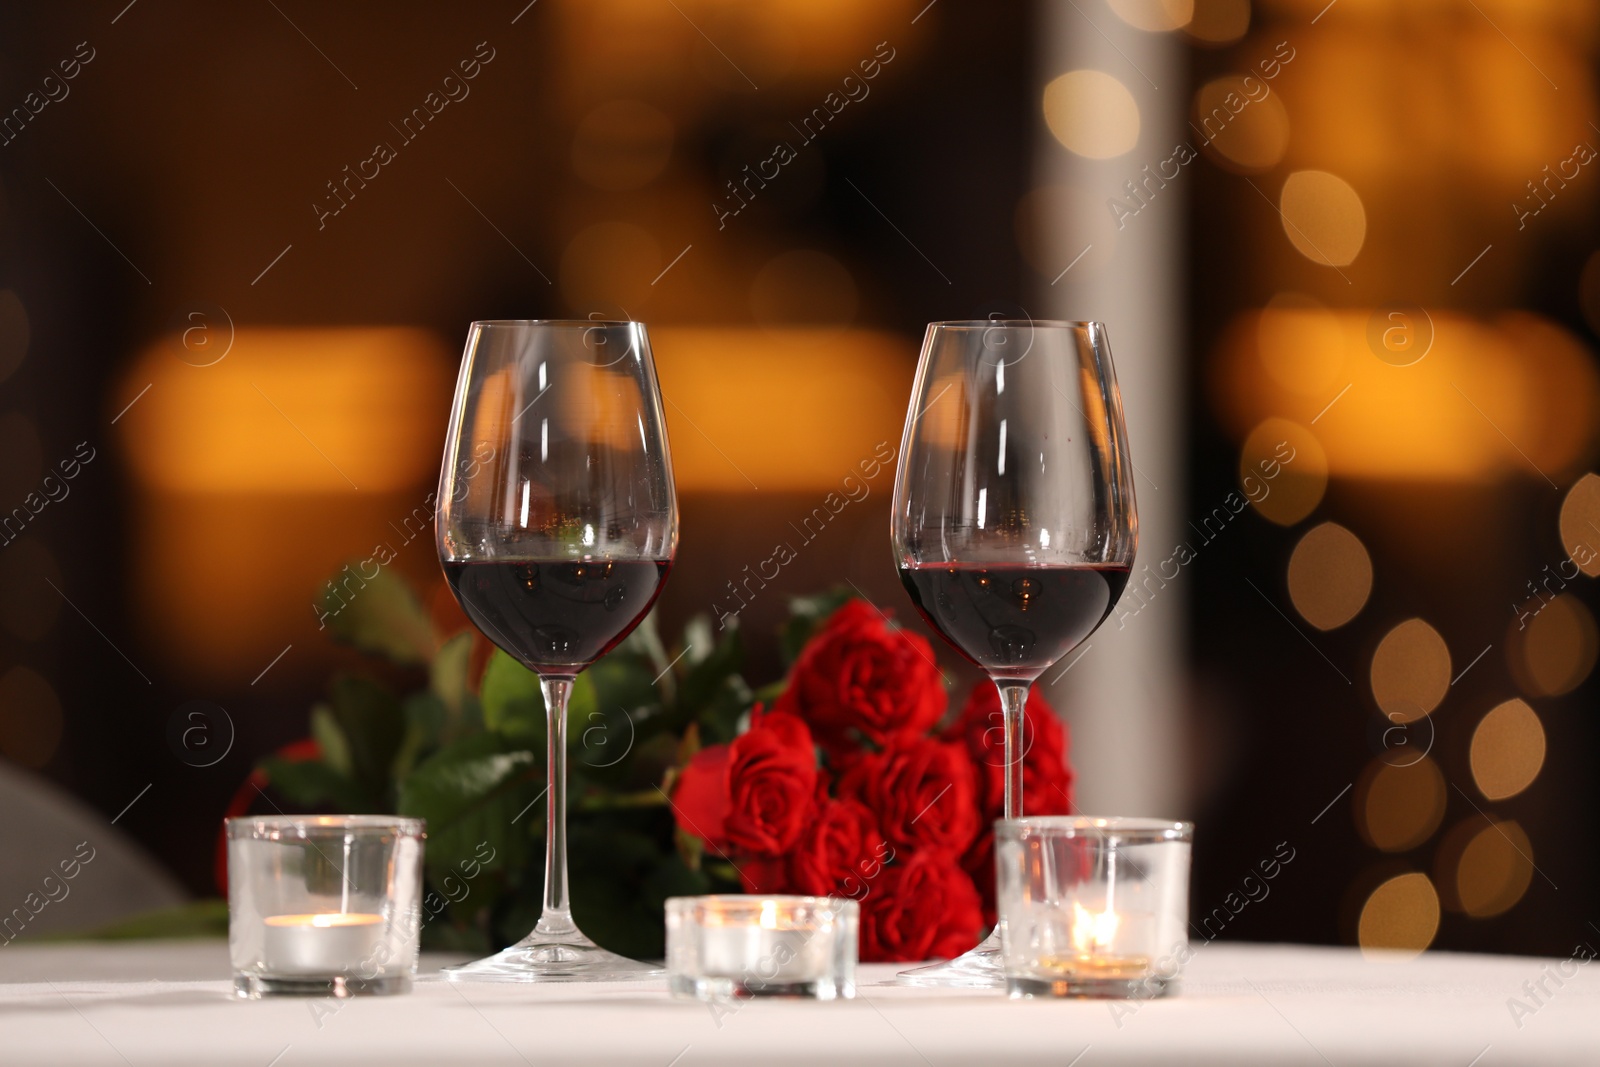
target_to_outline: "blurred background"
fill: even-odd
[[[308,710],[342,659],[312,606],[339,568],[386,555],[433,600],[445,595],[431,539],[432,494],[459,348],[472,318],[626,316],[651,324],[683,505],[682,553],[661,607],[668,627],[727,603],[726,590],[900,432],[923,323],[991,315],[1103,319],[1115,348],[1139,476],[1141,557],[1123,604],[1083,651],[1043,681],[1072,728],[1080,810],[1193,817],[1201,823],[1193,912],[1222,937],[1569,955],[1600,908],[1594,703],[1600,532],[1596,51],[1600,8],[1581,0],[1065,0],[997,5],[953,0],[550,0],[384,6],[118,1],[0,9],[0,731],[11,839],[29,804],[51,792],[87,826],[111,820],[153,860],[154,902],[212,894],[217,821],[259,757],[306,735]],[[887,548],[889,464],[742,613],[754,679],[771,677],[785,598],[848,581],[915,627]],[[1258,861],[1294,855],[1263,897]],[[199,759],[187,729],[213,731]]]

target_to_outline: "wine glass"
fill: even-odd
[[[1137,521],[1126,431],[1105,328],[1101,323],[992,319],[932,323],[927,328],[906,423],[894,490],[891,537],[901,580],[926,622],[962,655],[988,674],[1000,692],[1005,747],[1004,812],[1007,820],[1023,816],[1023,714],[1029,687],[1042,673],[1086,639],[1107,617],[1127,582],[1136,549]],[[952,961],[903,972],[900,980],[917,985],[992,986],[1003,984],[998,927],[981,945]]]
[[[659,389],[644,324],[624,321],[495,320],[472,323],[461,365],[442,465],[436,524],[437,546],[447,580],[468,617],[491,641],[538,675],[547,712],[548,784],[543,912],[532,934],[497,955],[445,970],[451,980],[549,981],[638,979],[661,971],[599,948],[578,929],[569,911],[566,835],[567,703],[576,675],[619,644],[647,613],[663,587],[678,544],[678,511]]]

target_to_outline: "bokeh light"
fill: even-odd
[[[1364,953],[1375,952],[1418,954],[1427,949],[1437,934],[1440,917],[1439,897],[1428,875],[1411,871],[1386,880],[1371,893],[1362,907],[1358,923],[1358,943]]]
[[[1443,310],[1364,308],[1334,310],[1338,331],[1310,304],[1298,312],[1293,300],[1285,300],[1281,313],[1241,312],[1224,331],[1211,370],[1212,401],[1219,417],[1238,440],[1268,416],[1289,417],[1315,429],[1333,474],[1364,479],[1493,484],[1511,476],[1541,482],[1575,476],[1574,464],[1588,462],[1600,439],[1600,362],[1581,339],[1548,318],[1512,311],[1485,322]],[[1411,330],[1417,353],[1404,367],[1393,363],[1390,349],[1374,347],[1373,321]],[[1600,531],[1569,521],[1563,532],[1583,526],[1600,558]],[[1600,527],[1600,486],[1585,509]],[[1319,391],[1311,385],[1331,374]]]
[[[1484,716],[1473,732],[1470,749],[1470,764],[1474,780],[1481,793],[1491,801],[1503,800],[1521,793],[1536,779],[1544,763],[1546,752],[1546,737],[1540,720],[1531,707],[1521,699],[1512,699],[1499,704]]]
[[[1398,624],[1383,637],[1374,653],[1370,671],[1370,679],[1373,695],[1382,711],[1394,722],[1402,723],[1416,720],[1434,710],[1443,699],[1450,685],[1451,658],[1444,640],[1431,625],[1418,617]]]
[[[1195,0],[1107,0],[1108,5],[1124,22],[1138,29],[1154,32],[1168,31],[1181,28],[1189,23],[1194,14]]]
[[[1275,384],[1298,395],[1325,399],[1338,389],[1337,376],[1342,369],[1346,358],[1343,328],[1339,317],[1319,301],[1299,293],[1276,293],[1259,314],[1256,321],[1257,354],[1261,364]]]
[[[13,290],[0,291],[0,382],[3,382],[15,372],[25,359],[30,341],[30,326],[26,308]]]
[[[0,680],[0,750],[5,756],[26,767],[40,768],[49,762],[59,745],[63,728],[62,710],[59,699],[48,681],[37,672],[27,666],[13,666]]]
[[[1373,580],[1373,569],[1369,554],[1359,539],[1347,528],[1327,521],[1309,530],[1294,548],[1288,568],[1288,587],[1292,603],[1305,620],[1321,630],[1329,630],[1345,624],[1360,611],[1369,597]]]
[[[1241,451],[1240,484],[1242,492],[1262,516],[1279,525],[1293,525],[1314,510],[1325,493],[1328,473],[1327,460],[1315,435],[1301,424],[1279,418],[1269,418],[1256,427],[1246,439]]]
[[[637,100],[615,100],[596,107],[581,120],[575,132],[571,162],[574,173],[589,185],[608,191],[623,191],[642,187],[657,177],[665,168],[670,158],[674,137],[674,127],[671,119],[657,108]]]
[[[1446,803],[1446,784],[1442,773],[1431,758],[1423,756],[1400,766],[1380,759],[1370,762],[1357,783],[1354,807],[1358,828],[1368,845],[1389,852],[1405,851],[1423,843],[1437,830],[1444,816]]]
[[[1290,125],[1288,113],[1278,95],[1269,91],[1261,95],[1267,84],[1260,79],[1229,75],[1206,83],[1195,95],[1193,120],[1195,128],[1227,169],[1255,172],[1272,167],[1283,159],[1289,141]]]
[[[129,405],[148,384],[149,392],[116,425],[137,479],[144,485],[168,491],[213,493],[286,492],[371,492],[413,486],[438,467],[438,443],[415,429],[438,422],[440,398],[449,396],[452,358],[448,348],[431,332],[405,328],[237,328],[231,350],[214,365],[198,369],[173,356],[178,342],[167,336],[148,346],[126,373],[109,405],[113,413]]]
[[[1546,602],[1535,596],[1519,608],[1519,617],[1510,624],[1507,653],[1513,676],[1524,691],[1533,696],[1556,696],[1570,692],[1584,681],[1595,666],[1600,637],[1593,615],[1584,603],[1569,593],[1563,593]]]
[[[1346,266],[1355,260],[1364,243],[1366,232],[1366,214],[1360,196],[1348,182],[1326,171],[1304,170],[1291,174],[1283,186],[1279,204],[1284,230],[1294,247],[1313,262],[1334,267]]]
[[[1441,844],[1435,859],[1435,873],[1439,881],[1444,907],[1477,918],[1489,918],[1508,911],[1525,895],[1536,869],[1532,842],[1521,826],[1513,820],[1497,820],[1478,814],[1452,827]]]
[[[1583,574],[1590,577],[1600,576],[1600,475],[1591,472],[1584,475],[1570,488],[1563,501],[1559,517],[1559,528],[1562,545],[1571,560],[1578,565]]]
[[[1108,73],[1090,69],[1080,69],[1061,74],[1046,86],[1043,98],[1044,118],[1051,132],[1064,147],[1081,156],[1092,159],[1111,159],[1131,151],[1139,141],[1140,113],[1135,98],[1122,82]]]

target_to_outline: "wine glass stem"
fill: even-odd
[[[574,681],[573,677],[541,677],[541,687],[547,714],[547,781],[546,806],[547,814],[545,875],[543,909],[535,929],[535,933],[550,934],[578,933],[571,917],[568,892],[567,839],[566,813],[567,803],[567,707]]]
[[[1006,771],[1004,781],[1004,817],[1008,820],[1021,818],[1023,814],[1023,759],[1025,751],[1024,724],[1024,709],[1028,693],[1027,683],[996,681],[1002,707]]]

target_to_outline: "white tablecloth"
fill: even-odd
[[[669,999],[661,983],[525,986],[449,984],[427,974],[439,961],[427,961],[414,995],[346,1001],[288,999],[243,1003],[232,996],[224,944],[192,943],[27,946],[17,942],[0,950],[0,1065],[43,1064],[288,1067],[318,1064],[436,1065],[456,1062],[514,1067],[590,1064],[687,1067],[710,1064],[907,1065],[914,1067],[1000,1063],[1087,1067],[1105,1064],[1266,1065],[1438,1064],[1442,1067],[1600,1063],[1600,968],[1583,967],[1564,979],[1555,960],[1434,953],[1410,962],[1364,959],[1357,951],[1295,946],[1206,946],[1191,963],[1182,996],[1152,1003],[1008,1001],[998,994],[939,992],[880,985],[896,968],[866,965],[858,999],[841,1003],[745,1002],[730,1011]],[[1512,997],[1530,1010],[1513,1013]]]

